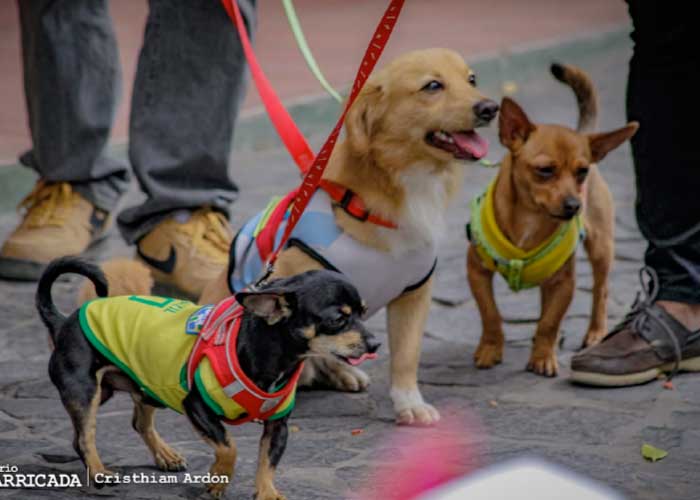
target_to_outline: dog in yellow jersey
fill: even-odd
[[[109,475],[98,455],[95,443],[96,411],[117,390],[130,392],[135,404],[133,425],[152,453],[157,466],[164,470],[184,470],[185,459],[163,441],[154,427],[154,412],[157,407],[168,407],[185,415],[204,440],[214,448],[215,460],[209,473],[225,478],[208,486],[210,494],[220,497],[234,473],[236,446],[221,422],[236,424],[256,419],[264,421],[255,486],[257,500],[270,500],[282,498],[273,484],[274,472],[287,444],[287,420],[294,404],[295,387],[304,359],[316,357],[336,359],[353,365],[373,356],[379,345],[359,321],[366,309],[356,289],[337,272],[313,271],[267,283],[256,290],[241,292],[213,306],[199,306],[186,301],[156,297],[132,296],[98,298],[85,304],[68,318],[60,314],[51,300],[51,285],[63,273],[78,273],[90,279],[99,297],[107,297],[107,280],[98,267],[79,259],[67,257],[50,263],[39,282],[36,300],[39,313],[47,327],[55,348],[49,363],[49,374],[75,427],[74,446],[96,486],[109,482]]]
[[[589,133],[595,124],[597,108],[595,89],[588,76],[578,68],[555,64],[551,68],[555,77],[572,88],[580,105],[578,131],[561,125],[533,124],[519,105],[509,98],[504,98],[501,104],[499,122],[499,139],[508,151],[494,180],[485,193],[473,202],[468,234],[471,244],[467,253],[468,280],[482,319],[482,335],[474,357],[477,368],[490,368],[501,361],[504,343],[501,318],[493,294],[492,279],[495,272],[501,273],[513,290],[537,286],[541,289],[541,312],[527,369],[541,375],[554,376],[558,369],[556,350],[560,324],[571,302],[575,286],[575,251],[581,239],[593,269],[593,301],[591,319],[583,345],[597,344],[607,332],[606,317],[607,281],[614,254],[614,207],[611,194],[598,169],[597,163],[636,132],[638,125],[635,121],[619,129],[605,133]]]

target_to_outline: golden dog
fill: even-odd
[[[398,58],[370,77],[348,114],[345,123],[346,139],[338,144],[331,157],[324,178],[353,191],[361,200],[369,213],[395,223],[393,229],[355,218],[337,204],[333,204],[333,216],[338,227],[355,241],[397,259],[418,248],[435,247],[445,226],[445,213],[449,202],[461,185],[461,164],[455,160],[473,160],[486,155],[487,145],[473,130],[488,124],[497,114],[498,104],[484,97],[477,88],[474,74],[458,53],[444,49],[429,49],[410,53]],[[432,279],[429,272],[425,280],[413,290],[398,294],[380,305],[387,307],[391,365],[391,395],[399,424],[429,425],[439,420],[439,414],[434,407],[424,401],[418,388],[417,375],[423,333],[431,301]],[[302,380],[308,384],[323,381],[336,389],[354,391],[366,389],[369,377],[357,368],[333,362],[308,360]],[[322,263],[297,247],[290,246],[280,254],[272,277],[282,277],[324,267]],[[225,272],[204,289],[200,302],[213,303],[231,294],[229,275]],[[350,272],[348,277],[355,285],[355,278]]]

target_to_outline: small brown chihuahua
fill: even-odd
[[[527,369],[541,375],[556,376],[558,368],[556,349],[560,324],[572,300],[575,287],[575,249],[581,237],[593,269],[593,297],[591,319],[583,344],[587,346],[599,342],[607,331],[606,316],[607,282],[614,255],[614,207],[611,194],[596,165],[609,152],[633,136],[639,125],[634,121],[617,130],[604,133],[587,133],[595,124],[597,112],[596,92],[588,76],[579,68],[555,64],[550,68],[555,77],[572,88],[579,104],[579,123],[576,131],[564,126],[532,123],[519,105],[507,97],[502,100],[499,121],[499,139],[508,151],[490,188],[473,206],[470,233],[471,244],[467,253],[467,272],[470,288],[478,306],[482,322],[482,335],[474,357],[477,368],[489,368],[502,361],[504,342],[502,322],[494,297],[492,282],[494,272],[501,272],[514,290],[538,285],[541,292],[541,312]]]

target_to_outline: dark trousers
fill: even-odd
[[[245,61],[237,35],[219,0],[149,0],[149,11],[135,79],[130,118],[129,159],[141,187],[148,197],[144,204],[124,210],[118,217],[119,227],[127,242],[134,242],[174,210],[209,206],[226,213],[237,194],[237,188],[227,169],[236,117],[245,86]],[[120,93],[121,77],[117,47],[106,0],[20,0],[25,91],[33,146],[21,159],[47,181],[68,182],[81,194],[98,207],[108,211],[114,210],[129,184],[130,174],[127,166],[104,154]],[[237,0],[248,25],[254,25],[255,0]]]
[[[631,141],[636,177],[637,196],[636,211],[639,227],[648,243],[644,262],[658,273],[660,284],[658,299],[700,304],[700,132],[699,96],[700,60],[697,50],[698,23],[691,10],[693,2],[672,2],[653,0],[627,0],[634,25],[634,52],[631,60],[627,94],[627,119],[640,122],[640,129]]]

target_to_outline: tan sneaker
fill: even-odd
[[[227,265],[232,233],[227,219],[220,213],[205,207],[183,217],[178,214],[160,223],[137,243],[137,256],[152,269],[154,278],[157,283],[173,286],[193,299],[198,298],[206,284],[215,279]]]
[[[24,211],[22,221],[5,242],[0,251],[0,277],[21,280],[37,280],[46,265],[53,259],[68,255],[78,255],[83,253],[92,245],[104,237],[110,221],[108,213],[98,209],[74,190],[69,183],[47,183],[39,180],[33,190],[19,205],[19,209]]]

